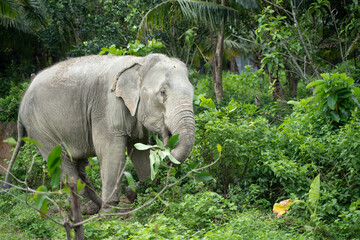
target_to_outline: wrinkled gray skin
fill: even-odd
[[[37,75],[26,92],[20,106],[18,122],[19,139],[26,135],[44,145],[38,149],[45,160],[55,146],[64,143],[68,146],[74,162],[70,161],[68,154],[64,150],[62,168],[64,174],[87,183],[84,194],[88,197],[100,208],[115,204],[120,200],[120,187],[117,183],[117,179],[125,162],[125,154],[126,148],[141,181],[150,175],[149,151],[137,151],[132,144],[139,142],[147,142],[149,132],[153,132],[163,136],[165,143],[171,135],[180,134],[179,140],[176,146],[172,151],[172,155],[181,162],[187,158],[194,144],[195,125],[192,102],[193,98],[193,87],[189,81],[186,66],[179,60],[170,58],[160,54],[151,54],[145,57],[121,56],[91,56],[76,58],[57,64],[45,70]],[[86,175],[85,168],[88,158],[97,155],[100,161],[102,184],[102,194],[101,199],[91,190],[92,186]],[[10,171],[22,141],[19,141],[9,167]],[[8,175],[6,181],[10,180]]]

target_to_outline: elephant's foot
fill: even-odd
[[[100,211],[100,207],[98,205],[91,201],[89,201],[87,202],[82,204],[83,206],[81,210],[82,214],[85,215],[92,215],[96,214]]]

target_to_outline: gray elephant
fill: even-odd
[[[84,195],[91,199],[99,209],[108,207],[117,203],[120,198],[120,187],[116,181],[125,162],[126,150],[141,181],[145,180],[150,174],[149,152],[136,150],[133,145],[138,142],[146,143],[150,132],[155,133],[164,138],[165,144],[171,135],[179,134],[179,141],[171,153],[178,161],[183,162],[188,156],[194,144],[195,124],[192,101],[193,97],[193,87],[188,79],[188,73],[185,64],[180,61],[161,54],[151,54],[145,57],[123,56],[89,56],[71,59],[57,64],[43,71],[36,76],[25,93],[20,106],[18,121],[18,142],[8,168],[9,173],[20,148],[22,137],[26,135],[42,144],[39,150],[45,160],[55,145],[66,143],[73,158],[72,162],[67,153],[63,150],[62,172],[70,178],[80,179],[86,183]],[[102,185],[102,194],[101,198],[96,195],[86,174],[85,169],[88,157],[97,156],[100,162]],[[8,173],[5,181],[9,183],[10,177]]]

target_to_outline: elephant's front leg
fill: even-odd
[[[126,137],[115,137],[110,141],[106,141],[102,142],[102,149],[100,158],[101,166],[102,190],[102,211],[105,211],[110,208],[110,206],[116,205],[120,200],[121,188],[121,179],[125,162]]]

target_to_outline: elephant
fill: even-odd
[[[61,166],[63,176],[73,177],[76,182],[79,178],[85,183],[84,196],[88,197],[97,207],[97,211],[109,208],[120,201],[121,187],[118,178],[126,160],[126,152],[132,162],[140,181],[144,181],[150,174],[149,151],[139,151],[133,145],[139,142],[148,143],[150,133],[156,134],[164,139],[165,146],[172,135],[179,134],[179,140],[171,152],[174,158],[182,162],[188,157],[194,144],[195,132],[195,123],[193,107],[193,100],[194,88],[188,78],[188,71],[185,64],[179,60],[162,54],[150,54],[145,57],[97,55],[73,58],[56,64],[40,72],[32,81],[25,93],[20,105],[18,119],[18,140],[9,165],[5,183],[10,181],[9,173],[23,142],[22,137],[27,136],[39,142],[42,146],[37,147],[45,161],[49,154],[56,145],[65,143],[71,156],[64,149],[62,153],[63,160]],[[88,163],[87,158],[97,156],[99,160],[102,185],[101,198],[96,194],[86,174],[85,168]]]

